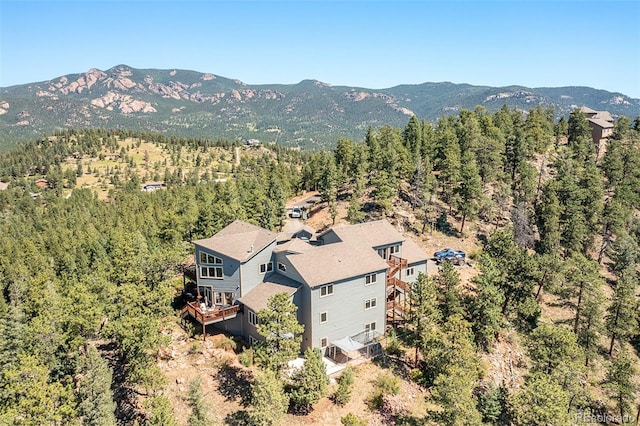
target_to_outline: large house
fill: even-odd
[[[583,105],[580,109],[586,116],[592,132],[592,139],[596,147],[600,147],[600,144],[613,134],[614,126],[614,119],[608,111],[596,111]]]
[[[257,331],[257,312],[266,307],[269,297],[284,292],[290,295],[292,301],[298,308],[298,321],[305,326],[301,349],[319,348],[326,352],[337,347],[343,349],[358,348],[384,334],[386,327],[403,320],[405,312],[405,295],[420,272],[426,273],[427,255],[410,239],[405,238],[386,221],[382,220],[360,224],[331,228],[310,238],[308,227],[302,232],[284,236],[241,221],[234,222],[210,238],[194,241],[196,265],[184,275],[190,280],[186,288],[197,301],[188,303],[182,311],[185,316],[189,315],[204,326],[212,324],[251,343],[262,338]]]

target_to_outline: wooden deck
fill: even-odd
[[[194,302],[188,302],[182,309],[181,312],[182,317],[190,316],[192,317],[201,324],[206,325],[212,324],[236,317],[239,311],[240,305],[235,305],[224,307],[209,308],[202,310],[198,304]]]

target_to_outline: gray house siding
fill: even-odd
[[[302,341],[302,349],[303,351],[310,347],[314,347],[312,340],[312,325],[311,321],[313,309],[311,302],[311,290],[308,286],[304,285],[295,293],[294,302],[298,307],[298,314],[299,322],[304,325],[304,331]]]
[[[260,273],[260,265],[272,261],[272,252],[276,245],[275,241],[256,254],[246,262],[241,265],[241,293],[239,297],[246,295],[260,283],[262,282],[266,275],[271,273]],[[276,267],[274,263],[274,271]]]
[[[300,283],[306,283],[303,279],[293,266],[285,256],[284,253],[277,253],[275,257],[274,267],[277,273],[292,279]],[[284,264],[286,271],[282,271],[278,269],[278,263]]]
[[[240,284],[240,263],[236,260],[227,257],[213,251],[198,247],[196,251],[196,258],[198,282],[199,285],[213,286],[214,291],[236,292],[236,291]],[[223,279],[205,278],[201,277],[200,262],[200,253],[203,252],[220,258],[223,262]],[[236,298],[241,296],[236,294]]]
[[[238,314],[236,317],[223,321],[214,324],[215,328],[236,336],[244,336],[244,321],[243,317],[246,315]]]
[[[329,344],[335,340],[354,335],[364,330],[366,324],[375,322],[377,332],[384,333],[385,327],[385,270],[376,272],[376,283],[365,286],[365,274],[348,280],[333,283],[333,294],[321,297],[321,286],[310,290],[311,307],[310,314],[311,333],[309,337],[312,347],[320,347],[321,339],[327,338]],[[376,298],[376,306],[365,310],[365,301]],[[327,312],[327,320],[324,324],[320,322],[322,312]]]
[[[410,263],[406,269],[402,269],[402,280],[409,283],[413,283],[417,280],[419,273],[427,274],[427,264],[426,260],[421,262]],[[413,268],[413,275],[407,275],[407,271]]]

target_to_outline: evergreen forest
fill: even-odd
[[[342,424],[358,425],[381,418],[382,424],[429,425],[567,425],[601,419],[636,425],[640,414],[640,305],[638,281],[640,254],[640,118],[617,117],[613,134],[606,142],[594,143],[586,116],[579,110],[557,120],[554,109],[539,107],[525,111],[504,107],[493,113],[481,107],[429,122],[413,116],[402,129],[387,125],[368,129],[358,141],[340,137],[331,151],[308,152],[271,145],[247,148],[237,142],[174,137],[132,130],[67,129],[13,148],[0,156],[0,411],[0,425],[110,425],[291,424],[326,407],[350,407],[359,386],[372,390],[365,410],[340,416]],[[384,218],[401,225],[408,238],[443,235],[456,241],[476,241],[478,249],[468,254],[475,274],[466,280],[455,266],[445,263],[434,274],[420,275],[410,292],[411,318],[402,328],[388,333],[386,355],[377,362],[382,372],[371,384],[355,380],[350,367],[335,384],[327,383],[319,352],[305,352],[306,366],[292,377],[283,374],[283,361],[297,350],[276,341],[252,349],[228,337],[231,352],[247,372],[241,410],[218,419],[198,378],[185,385],[182,403],[189,413],[180,413],[166,391],[171,383],[159,366],[173,342],[173,329],[182,329],[196,354],[203,336],[180,317],[183,268],[194,260],[192,240],[210,237],[237,218],[278,232],[285,222],[287,201],[307,191],[319,191],[328,226],[343,221],[354,223]],[[393,402],[400,389],[399,379],[421,389],[421,411],[394,409]],[[280,336],[268,327],[287,315],[287,299],[275,297],[259,315],[265,335]],[[497,381],[490,360],[502,356],[506,346],[523,352],[511,367],[514,373]],[[144,181],[163,181],[167,189],[150,192],[140,191]],[[229,361],[217,362],[221,371],[235,371]],[[287,324],[289,332],[299,335],[298,324]]]

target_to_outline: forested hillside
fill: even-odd
[[[435,125],[413,116],[402,129],[386,125],[366,131],[361,142],[340,137],[333,151],[308,154],[273,146],[243,151],[238,158],[233,143],[174,138],[136,132],[98,130],[66,131],[18,147],[0,157],[0,180],[9,186],[0,192],[0,359],[0,424],[188,424],[175,408],[184,402],[168,399],[168,380],[158,366],[171,344],[172,330],[187,326],[179,321],[181,269],[192,252],[191,240],[208,237],[237,218],[274,230],[282,226],[286,200],[304,190],[319,189],[329,219],[326,225],[342,220],[358,222],[387,216],[404,228],[409,239],[429,235],[476,243],[481,248],[471,254],[475,274],[468,280],[447,263],[436,274],[421,275],[411,292],[411,320],[386,342],[389,358],[379,366],[389,374],[376,377],[365,409],[342,417],[344,425],[384,418],[385,424],[500,425],[570,425],[587,415],[601,415],[635,424],[639,410],[639,327],[638,271],[640,230],[640,119],[619,118],[608,143],[595,146],[584,114],[576,110],[566,119],[555,120],[555,111],[538,107],[525,113],[505,106],[494,113],[480,107],[439,119]],[[227,424],[264,424],[286,415],[286,424],[301,424],[312,411],[334,403],[348,411],[351,388],[370,387],[369,382],[340,381],[330,403],[326,386],[315,386],[319,376],[308,368],[294,383],[274,373],[257,348],[247,399],[220,386],[217,391],[230,400],[243,400],[243,411],[215,418]],[[417,410],[392,411],[390,395],[398,393],[398,376],[420,388],[425,397]],[[213,407],[206,407],[198,381],[193,381],[183,397],[190,410],[189,424],[212,423]],[[148,193],[140,190],[142,181],[164,179],[168,188]],[[498,376],[493,360],[511,367],[510,377]],[[120,156],[110,163],[100,156],[116,150]],[[516,362],[504,354],[515,351],[523,353]],[[48,189],[35,186],[39,178],[47,179]],[[88,173],[95,181],[78,181]]]
[[[598,110],[607,110],[616,116],[634,117],[640,114],[640,100],[616,93],[585,87],[535,88],[517,86],[499,87],[477,86],[444,82],[404,85],[378,90],[360,87],[335,86],[315,80],[304,80],[296,84],[274,84],[254,85],[212,74],[186,70],[136,69],[122,64],[106,70],[91,69],[83,73],[53,76],[51,80],[4,88],[0,88],[0,149],[34,139],[61,129],[82,128],[143,129],[162,134],[189,138],[258,139],[264,143],[275,142],[285,146],[317,150],[333,147],[338,137],[360,138],[369,126],[403,126],[413,114],[433,123],[444,115],[456,115],[462,110],[481,105],[494,113],[504,104],[525,111],[535,104],[553,108],[557,118],[568,115],[574,108],[587,105]]]

